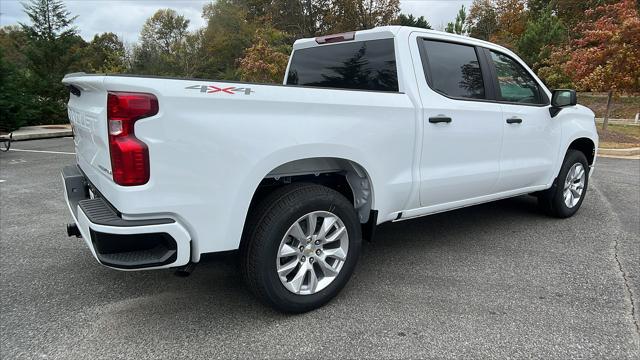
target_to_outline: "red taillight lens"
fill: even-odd
[[[158,113],[158,101],[154,95],[145,93],[108,92],[107,111],[110,153],[113,179],[118,185],[129,186],[142,185],[148,182],[150,174],[148,147],[144,143],[135,137],[134,124],[139,119],[152,116]]]

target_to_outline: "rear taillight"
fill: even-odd
[[[142,185],[148,182],[150,173],[148,146],[135,137],[134,124],[137,120],[158,114],[158,101],[154,95],[145,93],[113,92],[108,92],[107,112],[110,154],[113,180],[119,185],[128,186]]]

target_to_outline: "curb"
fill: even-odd
[[[597,155],[616,156],[635,156],[640,155],[640,147],[634,147],[636,148],[618,149],[611,149],[599,148],[597,153],[599,154]]]
[[[56,138],[72,136],[73,134],[71,127],[68,125],[46,125],[42,126],[31,126],[23,127],[17,130],[12,133],[12,141],[20,141],[40,139],[51,138]],[[6,138],[6,135],[1,136]]]
[[[640,122],[638,122],[634,119],[609,119],[609,124],[621,125],[625,125],[640,126]],[[597,124],[603,124],[604,120],[603,118],[596,118],[595,120]]]
[[[53,138],[68,137],[73,135],[73,132],[70,130],[64,131],[45,133],[46,132],[41,133],[27,134],[13,134],[13,141],[20,141],[40,139]]]

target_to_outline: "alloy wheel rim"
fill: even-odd
[[[336,279],[345,262],[348,252],[349,239],[346,227],[342,220],[335,214],[325,211],[314,211],[301,217],[290,226],[280,243],[276,259],[276,271],[281,282],[288,291],[300,295],[312,295],[324,289]]]
[[[565,180],[563,191],[563,196],[565,204],[568,208],[572,208],[577,205],[581,198],[583,193],[586,177],[586,173],[584,168],[581,163],[575,163],[570,169]]]

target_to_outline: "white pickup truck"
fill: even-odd
[[[549,90],[515,54],[503,47],[471,38],[422,29],[393,26],[295,41],[283,85],[268,85],[206,80],[116,75],[68,74],[63,81],[71,91],[68,110],[73,127],[77,163],[62,170],[66,197],[74,222],[68,226],[69,235],[82,236],[97,261],[112,268],[127,270],[177,268],[187,274],[205,253],[239,250],[245,281],[258,298],[284,312],[303,312],[322,306],[339,292],[354,271],[363,238],[370,239],[379,223],[403,220],[515,196],[534,193],[548,215],[569,218],[581,207],[593,167],[598,141],[592,110],[576,104],[575,90]]]

